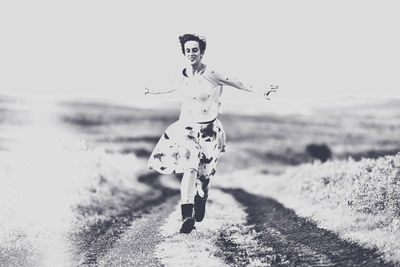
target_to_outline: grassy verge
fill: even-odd
[[[79,234],[92,226],[115,217],[140,200],[151,189],[137,180],[145,166],[133,155],[114,155],[108,154],[103,151],[53,151],[37,152],[33,151],[0,152],[0,262],[10,266],[29,265],[42,265],[53,258],[58,261],[69,262],[65,257],[69,257],[72,249],[69,238],[72,234],[80,238]],[[56,263],[51,266],[61,266]]]
[[[375,246],[384,253],[386,259],[400,262],[400,215],[400,154],[393,156],[382,157],[375,160],[369,159],[364,159],[358,162],[352,160],[310,164],[288,170],[282,178],[282,186],[280,191],[287,196],[291,195],[293,199],[289,202],[295,203],[295,198],[301,199],[305,204],[297,206],[297,210],[310,216],[321,223],[323,227],[337,231],[344,236],[372,247]]]
[[[321,227],[338,233],[342,238],[357,242],[368,247],[376,247],[382,252],[385,260],[400,263],[400,210],[400,153],[395,156],[388,156],[375,159],[363,159],[357,162],[351,159],[343,161],[331,161],[324,163],[310,163],[290,168],[283,174],[279,176],[268,176],[255,171],[251,173],[239,173],[218,179],[218,183],[229,184],[233,187],[241,187],[250,192],[275,198],[286,206],[295,210],[298,215],[311,218]],[[247,176],[249,179],[239,179]]]

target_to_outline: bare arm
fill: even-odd
[[[227,85],[238,89],[241,90],[250,92],[254,93],[255,92],[253,86],[251,85],[246,85],[237,79],[235,78],[229,77],[225,75],[218,72],[213,71],[210,73],[214,76],[212,77],[215,78],[219,84]]]
[[[168,88],[160,89],[153,89],[146,87],[145,88],[145,94],[144,92],[145,96],[147,94],[165,94],[173,92],[179,90],[177,89],[166,89]]]
[[[166,94],[171,93],[177,91],[181,88],[180,84],[182,81],[182,79],[179,79],[176,74],[173,78],[168,84],[167,82],[167,86],[162,86],[159,88],[157,88],[145,86],[145,95],[150,94],[158,95],[159,94]]]
[[[241,90],[254,93],[257,95],[263,95],[263,96],[266,100],[270,100],[270,93],[275,92],[276,92],[279,86],[271,85],[270,88],[257,89],[254,86],[245,84],[235,78],[229,77],[223,74],[214,71],[210,71],[213,78],[218,84],[227,85],[238,89]]]

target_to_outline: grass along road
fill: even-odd
[[[382,259],[381,254],[375,249],[366,249],[355,243],[351,243],[340,238],[332,232],[320,228],[314,223],[295,214],[293,210],[286,208],[274,199],[251,194],[241,189],[223,189],[222,191],[233,195],[235,199],[245,206],[245,210],[247,214],[247,224],[256,232],[255,237],[259,245],[256,249],[258,257],[267,257],[274,261],[270,263],[274,265],[295,266],[391,266],[393,264],[386,264]],[[233,256],[230,260],[234,265],[239,266],[242,259]],[[265,251],[264,247],[271,247],[276,253],[276,257],[269,251]]]

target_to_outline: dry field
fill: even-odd
[[[200,225],[195,235],[183,242],[182,237],[173,235],[179,223],[177,210],[179,177],[161,177],[145,169],[146,160],[164,129],[178,118],[178,110],[162,110],[135,108],[104,101],[65,101],[54,103],[19,101],[4,96],[0,102],[0,183],[1,197],[0,264],[6,266],[107,265],[111,263],[125,265],[177,265],[173,249],[190,251],[182,265],[195,264],[202,256],[209,259],[209,266],[232,265],[266,266],[271,265],[295,266],[299,264],[326,265],[341,263],[345,266],[384,264],[382,260],[400,263],[400,256],[394,251],[396,243],[386,245],[383,235],[398,236],[398,222],[399,166],[398,157],[380,158],[400,151],[400,100],[381,100],[374,103],[319,108],[309,115],[282,115],[270,113],[247,115],[224,113],[220,118],[227,133],[227,151],[221,160],[215,181],[207,218],[213,227],[205,222]],[[286,241],[300,226],[314,232],[315,239],[303,244],[304,237]],[[276,211],[285,213],[283,220],[287,223],[294,218],[296,222],[288,226],[289,234],[275,224],[283,218]],[[272,208],[260,218],[252,207]],[[325,150],[313,152],[309,149],[313,145],[325,145]],[[336,246],[338,250],[331,255],[322,249]],[[328,162],[322,163],[315,158],[328,155]],[[215,213],[221,208],[226,210],[226,215]],[[155,237],[147,244],[147,236]],[[320,244],[320,248],[314,247],[310,243]],[[133,249],[140,243],[141,250]],[[338,251],[349,251],[341,256]],[[132,250],[123,249],[132,246]]]

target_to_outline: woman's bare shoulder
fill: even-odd
[[[209,80],[213,81],[212,82],[217,84],[221,84],[222,81],[224,77],[225,77],[223,73],[213,68],[210,68],[208,66],[205,74]]]

